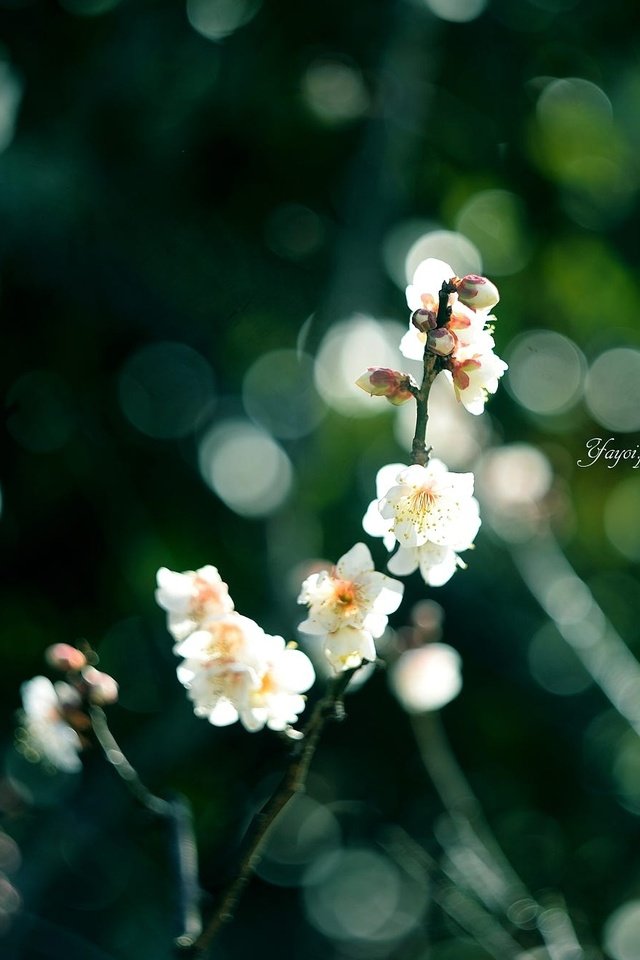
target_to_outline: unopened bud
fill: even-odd
[[[437,309],[435,310],[421,308],[414,311],[411,317],[411,321],[412,325],[422,332],[426,332],[431,329],[435,328],[437,325]]]
[[[453,352],[457,343],[457,339],[454,334],[445,327],[441,327],[429,331],[427,335],[427,349],[432,353],[438,356],[450,356]]]
[[[92,667],[87,667],[83,672],[83,676],[88,688],[88,699],[93,703],[100,705],[107,705],[116,702],[118,698],[118,685],[113,677]]]
[[[478,275],[470,274],[460,279],[455,277],[453,283],[460,301],[467,306],[475,310],[492,309],[500,300],[498,288],[487,278]]]
[[[400,405],[412,398],[413,394],[411,388],[418,389],[416,385],[409,374],[404,373],[387,368],[370,367],[356,380],[356,384],[367,393],[372,396],[382,396],[394,405]]]
[[[45,652],[45,657],[48,664],[55,669],[63,671],[80,671],[87,663],[84,653],[71,645],[64,643],[58,643],[49,647]]]

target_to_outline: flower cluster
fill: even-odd
[[[399,549],[389,562],[388,568],[392,573],[402,576],[409,575],[419,568],[425,583],[431,586],[441,586],[449,580],[457,568],[465,565],[457,554],[471,547],[480,525],[479,508],[473,493],[474,478],[472,473],[458,474],[450,473],[442,462],[431,458],[426,466],[397,464],[386,465],[377,473],[377,498],[371,502],[363,520],[363,527],[369,535],[382,537],[387,549],[392,550],[397,541]]]
[[[45,650],[45,658],[50,666],[66,675],[67,680],[53,683],[45,676],[37,676],[21,685],[22,706],[16,738],[17,746],[28,759],[43,762],[49,769],[72,773],[80,769],[81,763],[79,755],[87,744],[86,735],[91,726],[89,711],[91,706],[114,703],[118,698],[118,685],[112,677],[91,665],[82,651],[66,643],[57,643]]]
[[[322,636],[324,653],[336,672],[358,667],[365,661],[374,661],[376,657],[374,638],[380,637],[386,628],[389,614],[395,611],[401,603],[404,588],[401,583],[375,570],[370,552],[364,544],[358,543],[341,558],[332,570],[312,574],[303,582],[298,602],[309,607],[309,617],[298,626],[301,633]]]
[[[461,279],[454,276],[454,270],[445,262],[430,258],[418,264],[412,283],[406,290],[407,303],[412,313],[408,331],[401,340],[400,349],[403,355],[409,359],[422,360],[426,347],[440,358],[441,367],[452,381],[457,397],[472,414],[482,414],[488,394],[496,393],[499,380],[508,365],[493,352],[495,344],[492,334],[494,317],[489,313],[499,300],[499,294],[495,286],[484,277],[469,275]],[[444,325],[438,326],[439,294],[443,284],[449,284],[452,291],[448,296],[449,318]]]
[[[197,716],[207,717],[214,726],[226,726],[239,720],[248,731],[257,731],[266,726],[274,730],[286,730],[297,720],[306,703],[302,694],[312,686],[315,676],[310,660],[303,652],[286,645],[283,637],[267,635],[256,622],[236,612],[227,587],[214,566],[206,566],[194,571],[178,573],[162,568],[158,571],[156,601],[168,613],[168,629],[176,641],[174,652],[183,659],[177,670],[178,678],[187,690]]]
[[[82,765],[79,755],[84,747],[79,735],[68,723],[67,714],[70,709],[75,710],[80,707],[80,696],[72,686],[61,681],[54,684],[45,676],[36,676],[21,685],[22,705],[21,726],[17,733],[18,745],[27,758],[42,761],[50,768],[70,773],[78,771]]]

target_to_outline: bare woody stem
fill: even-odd
[[[429,459],[430,449],[426,445],[426,433],[428,421],[428,404],[430,389],[440,369],[439,357],[429,350],[429,345],[427,340],[423,357],[423,378],[421,386],[414,394],[417,406],[416,417],[416,425],[412,443],[411,462],[425,467]],[[450,283],[444,282],[439,293],[439,303],[436,324],[437,328],[443,327],[449,319],[451,311],[448,303],[450,294],[455,289]]]
[[[326,723],[332,719],[341,719],[343,715],[342,698],[355,670],[351,669],[341,673],[331,681],[326,693],[317,704],[304,730],[304,738],[300,742],[276,790],[254,817],[245,836],[238,865],[234,876],[223,893],[219,903],[201,935],[196,941],[194,947],[197,957],[203,958],[207,955],[212,941],[222,927],[231,919],[245,889],[261,858],[267,831],[293,796],[304,789],[310,765]]]
[[[177,931],[174,942],[177,947],[192,945],[202,930],[199,902],[200,894],[198,883],[197,848],[189,801],[178,794],[168,801],[156,796],[145,786],[136,770],[128,760],[111,732],[106,715],[100,706],[93,705],[88,709],[94,735],[107,761],[120,778],[134,798],[150,812],[164,820],[168,825],[170,847],[176,891],[176,922]]]

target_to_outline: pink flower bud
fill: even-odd
[[[88,699],[92,702],[99,705],[107,705],[116,702],[118,698],[118,683],[109,675],[100,671],[93,667],[89,666],[83,672],[83,676],[88,688]]]
[[[58,643],[49,647],[45,652],[45,657],[48,664],[54,668],[63,671],[77,671],[82,669],[87,663],[85,655],[78,649],[66,643]]]
[[[369,367],[356,381],[356,385],[372,396],[382,396],[394,405],[400,405],[412,398],[411,386],[418,388],[409,374],[404,373],[387,368]]]
[[[500,298],[497,287],[485,277],[471,274],[466,276],[461,279],[457,278],[453,282],[460,301],[467,306],[475,310],[491,309],[498,303]]]
[[[416,328],[422,332],[425,332],[436,327],[437,325],[437,309],[431,309],[421,308],[414,311],[411,317],[411,322]]]
[[[434,354],[445,357],[451,355],[455,348],[457,343],[457,339],[454,334],[445,327],[441,327],[429,331],[427,335],[427,349]]]

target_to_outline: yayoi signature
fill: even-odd
[[[640,446],[625,448],[613,446],[616,441],[612,436],[606,439],[595,437],[586,441],[587,460],[577,460],[577,466],[585,468],[591,467],[601,459],[606,462],[607,468],[612,469],[622,461],[632,461],[632,470],[640,467]]]

